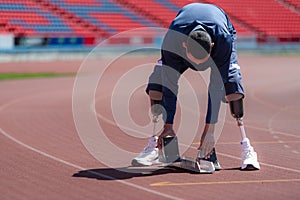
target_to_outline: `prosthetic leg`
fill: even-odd
[[[241,169],[244,170],[259,170],[260,168],[259,162],[257,160],[257,155],[250,143],[250,140],[247,138],[242,119],[243,115],[243,100],[241,97],[240,99],[232,101],[229,102],[230,106],[231,115],[237,120],[237,125],[239,126],[242,138],[241,144],[242,146],[242,160]]]

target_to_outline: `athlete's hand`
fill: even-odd
[[[206,124],[201,138],[199,147],[198,148],[199,152],[197,157],[204,158],[209,158],[212,153],[214,146],[215,148],[216,142],[216,141],[214,133],[214,124]]]
[[[215,146],[216,142],[214,136],[214,134],[212,133],[206,133],[205,138],[204,136],[203,142],[202,140],[198,148],[199,152],[197,157],[201,158],[205,158],[205,159],[209,158],[213,151],[213,149]]]
[[[175,137],[176,135],[173,129],[173,125],[171,124],[166,124],[165,123],[163,132],[159,135],[157,147],[160,149],[162,148],[162,138],[171,137]]]

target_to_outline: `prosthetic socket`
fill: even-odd
[[[240,99],[233,101],[231,101],[229,102],[231,114],[234,118],[238,119],[242,119],[244,113],[243,110],[243,100],[241,97]]]

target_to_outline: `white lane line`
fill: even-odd
[[[274,168],[284,170],[293,172],[300,173],[300,170],[299,169],[295,169],[286,167],[279,166],[271,164],[265,163],[260,162],[260,166],[261,165]],[[238,159],[241,160],[241,158],[234,156],[218,152],[218,154],[226,157],[234,159]]]
[[[268,121],[268,129],[270,134],[273,135],[274,140],[275,139],[277,139],[277,141],[280,141],[280,137],[276,136],[274,131],[273,128],[272,124],[274,123],[274,119],[278,116],[283,112],[288,110],[289,106],[285,106],[275,113],[274,114]],[[293,149],[292,150],[290,145],[285,144],[282,146],[286,149],[291,149],[290,152],[295,153],[293,154],[297,154],[297,150]]]
[[[288,109],[292,107],[290,106],[285,106],[271,116],[268,121],[268,127],[267,131],[273,136],[273,138],[279,141],[280,141],[280,137],[277,135],[281,135],[295,137],[300,138],[300,136],[298,135],[291,134],[273,130],[273,126],[272,126],[274,119],[278,116],[283,112],[290,112],[298,114],[299,113],[293,110],[290,110]],[[266,106],[274,107],[274,110],[277,110],[279,106],[271,103],[260,99],[256,96],[254,91],[253,90],[250,94],[250,98],[251,97],[257,102],[265,105]],[[291,152],[295,154],[299,154],[300,153],[296,150],[292,149]],[[292,148],[288,145],[283,145],[284,148],[288,149]]]
[[[110,180],[116,181],[120,183],[137,189],[157,195],[163,197],[170,199],[181,200],[181,198],[166,194],[144,187],[143,187],[139,185],[124,181],[125,180],[119,180],[113,177],[97,172],[89,170],[83,167],[64,160],[44,152],[24,143],[17,139],[12,136],[6,132],[0,127],[0,133],[9,139],[21,146],[39,154],[50,159],[54,160],[63,164],[74,168],[78,170],[84,171],[88,171],[88,172],[103,178]],[[18,102],[23,101],[27,99],[33,98],[34,94],[33,96],[21,97],[23,98],[16,99],[0,106],[0,112],[6,108]]]
[[[295,150],[293,150],[292,153],[299,154],[299,151]]]
[[[276,131],[272,130],[271,134],[270,131],[268,128],[258,127],[251,125],[250,125],[247,123],[246,122],[245,128],[249,129],[247,128],[249,128],[258,130],[263,131],[269,132],[274,138],[278,138],[277,134],[278,135],[281,135],[293,137],[300,138],[300,135],[296,135],[289,133],[280,131]],[[236,125],[236,123],[230,121],[226,121],[225,123],[233,125]]]
[[[10,135],[0,128],[0,132],[5,136],[13,141],[18,144],[41,155],[42,155],[56,161],[80,170],[88,170],[80,166],[66,161],[46,153],[32,147],[18,140]],[[130,186],[151,193],[171,199],[180,199],[180,198],[169,195],[162,193],[131,183],[121,180],[116,179],[107,175],[93,171],[88,171],[93,174],[110,180],[114,180],[122,184]],[[260,164],[266,166],[293,172],[300,173],[300,170],[289,168],[279,166],[260,162]],[[5,108],[25,99],[30,97],[24,97],[12,101],[6,104],[5,104],[0,107],[0,112]],[[220,155],[231,158],[240,160],[241,158],[227,154],[222,153],[218,152]],[[288,133],[278,132],[291,136],[300,137]],[[250,128],[254,128],[268,131],[268,129],[255,127]],[[106,118],[100,115],[97,116],[101,118],[107,120]],[[194,147],[193,147],[191,148],[198,149]]]
[[[293,172],[300,173],[300,170],[298,169],[296,169],[285,167],[280,166],[266,163],[260,162],[259,161],[260,165],[261,165],[274,168],[284,170]],[[219,152],[217,152],[217,154],[222,156],[238,160],[241,160],[241,158],[236,156],[231,155]],[[198,150],[197,149],[196,147],[192,147],[190,148]],[[185,144],[180,144],[183,145]],[[294,153],[296,153],[295,151]]]
[[[260,162],[261,165],[278,169],[289,171],[293,172],[300,173],[300,170],[296,169],[289,168],[276,165]],[[102,115],[98,113],[96,113],[98,117],[107,123],[111,124],[112,125],[118,125],[115,122],[110,120],[106,118]],[[231,155],[223,153],[218,152],[218,154],[223,156],[226,157],[234,159],[241,160],[241,159],[242,158]],[[277,133],[294,137],[300,137],[300,136],[293,135],[288,133],[280,132],[275,132]],[[265,128],[253,127],[247,125],[247,127],[250,127],[256,129],[267,131],[269,131],[269,130]],[[188,145],[181,143],[178,144],[186,147],[188,147]],[[138,132],[142,135],[147,136],[145,133]],[[195,147],[190,147],[192,148],[197,150],[197,148]],[[296,153],[295,151],[294,153]]]
[[[84,171],[88,171],[88,172],[103,178],[116,181],[122,184],[135,188],[148,192],[153,194],[171,199],[182,199],[177,197],[166,194],[153,190],[147,188],[128,182],[121,180],[119,180],[115,178],[101,173],[86,169],[86,168],[80,166],[64,160],[39,150],[20,141],[10,135],[2,129],[0,127],[0,132],[6,137],[16,143],[26,148],[43,156],[51,159],[61,163],[68,166],[72,167],[78,170]]]

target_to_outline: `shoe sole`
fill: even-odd
[[[222,170],[222,167],[218,164],[220,163],[214,164],[216,163],[213,163],[216,171],[218,171]]]
[[[207,161],[212,162],[214,166],[216,171],[218,171],[222,170],[222,168],[218,161],[219,160],[212,161],[208,159],[201,159]]]
[[[155,161],[149,162],[146,164],[144,164],[137,161],[139,160],[134,159],[132,160],[131,165],[135,167],[149,166],[154,165],[158,165],[163,163],[161,162],[159,162],[158,159],[157,157],[157,159],[153,160]]]
[[[137,167],[148,166],[150,165],[145,165],[138,162],[137,160],[133,159],[131,163],[132,166]]]
[[[245,168],[241,168],[241,170],[245,171],[249,171],[258,170],[260,169],[255,167],[251,164],[248,164]]]

